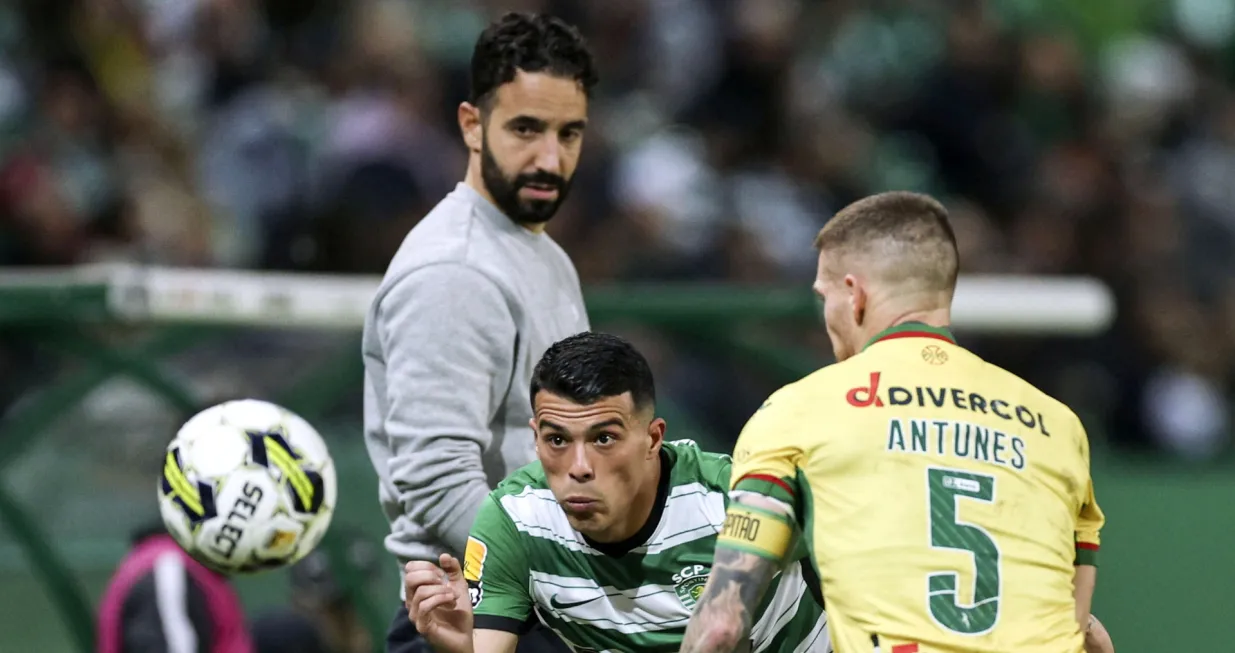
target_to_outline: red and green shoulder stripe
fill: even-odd
[[[741,477],[733,487],[733,492],[749,492],[769,497],[785,503],[790,506],[794,506],[796,494],[797,479],[789,477],[780,477],[764,474],[748,474]]]

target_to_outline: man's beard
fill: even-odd
[[[532,174],[519,174],[512,179],[508,179],[492,155],[486,140],[482,145],[481,164],[482,180],[498,208],[518,224],[540,224],[551,220],[570,190],[570,180],[541,170]],[[528,184],[534,184],[550,187],[558,192],[555,200],[525,200],[519,196],[519,191]]]

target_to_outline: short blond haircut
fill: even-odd
[[[959,271],[959,256],[955,236],[949,222],[947,211],[940,202],[927,195],[902,191],[893,191],[866,197],[851,204],[840,211],[821,229],[814,242],[815,248],[845,264],[856,263],[867,266],[887,283],[913,285],[925,291],[954,292]]]

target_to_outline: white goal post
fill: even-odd
[[[0,270],[0,302],[6,289],[44,289],[50,293],[75,288],[98,288],[104,293],[108,313],[121,320],[137,322],[171,322],[335,330],[354,330],[360,328],[381,279],[375,276],[327,275],[106,264],[47,270]],[[1113,321],[1116,309],[1112,291],[1099,280],[1083,277],[973,275],[961,277],[953,307],[953,326],[959,330],[984,333],[1086,335],[1104,332]],[[708,285],[658,284],[646,288],[673,288],[677,298],[690,298],[694,292],[708,293],[711,310],[740,310],[744,305],[775,306],[784,313],[800,314],[811,301],[807,282],[798,287],[742,288]],[[688,315],[702,309],[696,302],[678,301],[667,308]],[[638,298],[637,290],[624,286],[623,297]],[[603,294],[604,288],[589,289],[589,298]],[[725,308],[716,309],[718,298]]]

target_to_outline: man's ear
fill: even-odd
[[[459,126],[465,143],[470,152],[479,153],[483,147],[483,116],[480,108],[465,101],[460,104],[457,111]]]
[[[647,454],[648,459],[658,456],[663,443],[667,425],[664,419],[660,418],[655,418],[650,423],[648,427],[648,433],[650,437],[650,442]]]
[[[855,322],[859,327],[863,324],[868,301],[868,296],[864,287],[854,275],[850,274],[845,277],[844,282],[846,287],[849,291],[851,308],[853,312],[853,317]]]

